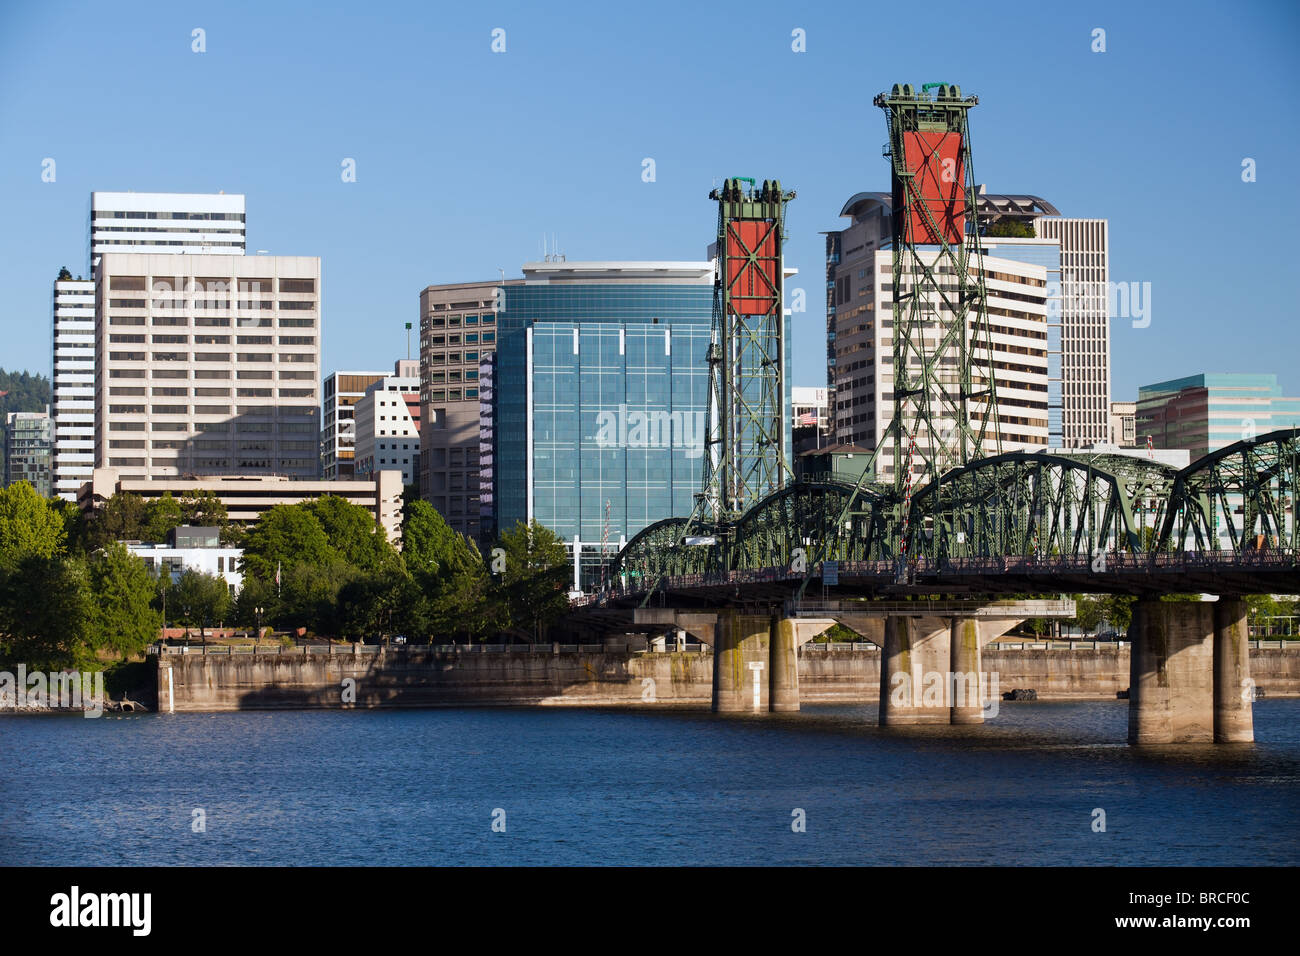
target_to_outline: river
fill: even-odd
[[[814,706],[794,715],[732,718],[696,711],[594,710],[554,708],[267,712],[0,718],[0,864],[131,865],[769,864],[1294,865],[1300,862],[1300,700],[1263,700],[1255,703],[1256,745],[1133,748],[1124,744],[1128,706],[1123,702],[1003,703],[997,718],[982,727],[880,730],[874,707]]]

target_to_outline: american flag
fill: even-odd
[[[817,416],[815,412],[810,412],[799,415],[798,424],[801,426],[815,426],[817,423]]]

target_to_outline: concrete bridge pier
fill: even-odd
[[[798,712],[800,707],[798,671],[799,621],[791,618],[773,618],[771,628],[769,683],[770,710],[774,712]]]
[[[1166,602],[1155,599],[1141,599],[1134,604],[1130,664],[1129,744],[1155,744],[1209,742],[1214,739],[1214,606],[1207,602]]]
[[[950,618],[894,615],[884,619],[879,712],[879,726],[893,726],[923,724],[949,724],[953,718],[948,694],[953,625]]]
[[[712,711],[718,713],[763,712],[770,708],[773,679],[768,672],[771,662],[772,635],[778,628],[777,620],[773,615],[724,610],[718,612],[715,632],[714,653]],[[793,677],[797,710],[797,673]],[[788,704],[788,691],[783,690],[783,700]]]
[[[973,618],[953,617],[951,627],[950,662],[950,718],[953,725],[980,724],[984,722],[983,693],[988,685],[981,667],[982,657],[979,622]]]
[[[1253,742],[1253,706],[1254,684],[1250,677],[1249,656],[1249,637],[1246,602],[1240,598],[1221,597],[1214,605],[1213,618],[1214,635],[1213,656],[1213,732],[1215,743],[1236,743]]]

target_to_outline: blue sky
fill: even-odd
[[[1290,235],[1300,218],[1300,125],[1295,121],[1300,3],[973,3],[520,4],[330,3],[7,3],[0,17],[0,367],[50,371],[50,284],[61,265],[86,272],[86,214],[91,190],[241,192],[247,195],[249,251],[322,256],[325,279],[324,369],[389,366],[406,352],[404,322],[417,320],[419,290],[430,283],[486,279],[539,258],[541,236],[554,233],[568,259],[701,259],[717,222],[707,192],[720,176],[776,177],[799,192],[788,213],[787,263],[799,269],[810,309],[794,317],[795,384],[825,384],[823,230],[838,228],[840,206],[853,192],[887,188],[884,120],[870,98],[895,82],[955,82],[981,98],[971,117],[975,175],[991,192],[1037,193],[1067,214],[1110,219],[1112,280],[1151,283],[1151,324],[1112,321],[1112,398],[1133,398],[1138,385],[1202,371],[1276,372],[1288,394],[1300,394],[1300,329]],[[341,182],[342,159],[356,159],[357,182]],[[191,52],[192,29],[206,30],[206,53]],[[41,182],[42,160],[56,159],[56,182]],[[491,52],[491,31],[505,29],[506,52]],[[1257,182],[1242,182],[1242,160],[1256,160]],[[1106,52],[1092,53],[1093,29],[1105,29]],[[645,157],[656,160],[656,182],[640,178]],[[806,53],[790,49],[795,28],[806,32]]]

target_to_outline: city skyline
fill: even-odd
[[[713,217],[704,194],[722,176],[772,169],[800,194],[789,216],[787,253],[807,309],[793,313],[793,383],[821,385],[824,348],[822,230],[836,228],[843,195],[887,185],[883,125],[869,98],[895,81],[953,80],[982,101],[971,117],[976,179],[992,192],[1021,189],[1050,197],[1066,216],[1107,218],[1111,226],[1111,279],[1152,289],[1148,318],[1112,317],[1112,399],[1134,398],[1139,384],[1205,370],[1276,372],[1286,393],[1300,391],[1298,374],[1272,357],[1300,343],[1300,333],[1285,326],[1284,249],[1270,241],[1300,209],[1281,172],[1297,131],[1266,120],[1270,92],[1286,79],[1282,40],[1297,14],[1279,5],[1243,15],[1196,11],[1152,29],[1154,14],[1106,5],[1082,17],[1023,8],[982,26],[959,6],[940,7],[953,17],[951,40],[940,36],[921,57],[909,48],[875,53],[850,110],[819,91],[843,73],[859,26],[889,26],[860,12],[754,16],[741,24],[703,11],[684,32],[681,23],[596,10],[562,22],[526,9],[443,13],[436,26],[420,11],[345,33],[335,30],[341,10],[325,8],[318,24],[275,13],[260,15],[258,32],[243,29],[245,10],[150,17],[150,7],[112,18],[97,10],[55,20],[35,11],[4,13],[0,124],[10,148],[0,160],[0,195],[12,218],[29,224],[0,238],[0,279],[9,291],[0,314],[9,332],[4,365],[49,372],[49,285],[60,266],[85,276],[84,216],[91,191],[231,192],[248,196],[248,251],[321,257],[331,280],[324,312],[323,368],[386,367],[404,350],[405,322],[416,321],[415,293],[432,283],[517,274],[553,233],[569,259],[695,259],[709,242]],[[708,107],[682,112],[683,95],[713,82],[713,43],[725,33],[768,53],[776,67],[764,85],[780,133],[757,156]],[[140,137],[87,103],[73,125],[50,102],[81,103],[95,80],[87,70],[50,69],[105,39],[121,47],[115,109],[177,116],[177,136]],[[1013,22],[1033,27],[1042,52],[1069,69],[1070,85],[1041,83],[1020,64],[993,64],[963,34]],[[1263,282],[1203,285],[1187,244],[1224,219],[1223,209],[1251,224],[1212,253],[1219,274],[1260,274]],[[366,78],[336,81],[322,71],[344,34]],[[1159,117],[1124,108],[1135,89],[1177,89],[1199,94],[1163,99]],[[442,130],[464,126],[485,134],[482,148],[447,148]],[[265,109],[253,93],[288,82],[301,98]],[[554,108],[534,112],[520,92],[547,77]],[[164,91],[133,82],[151,68],[165,69],[172,81]],[[1068,105],[1069,128],[1056,123],[1062,92],[1072,90],[1086,107]],[[409,106],[428,101],[438,122],[421,126]],[[389,102],[378,93],[394,87],[427,99]],[[248,65],[274,46],[283,66]],[[237,119],[239,135],[197,135]],[[665,49],[676,50],[678,72],[659,69]],[[35,72],[51,80],[40,87],[12,82]],[[589,89],[576,79],[595,72],[610,79]],[[504,52],[494,54],[492,29],[504,28]],[[620,43],[634,26],[643,52]],[[726,80],[724,93],[742,93],[748,81]],[[1105,52],[1093,52],[1095,29],[1105,30]],[[599,136],[592,137],[587,113],[603,117]],[[1256,165],[1256,182],[1242,181],[1247,158]],[[824,131],[834,128],[837,147],[827,150]],[[1217,333],[1226,317],[1237,335]],[[1181,62],[1194,43],[1200,60]],[[472,81],[475,96],[454,95]],[[431,61],[411,48],[437,50]]]

